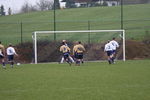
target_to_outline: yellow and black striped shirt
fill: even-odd
[[[70,52],[70,48],[68,46],[64,45],[63,44],[60,48],[60,52],[61,52],[65,53]]]
[[[1,44],[0,45],[0,54],[4,54],[5,50],[4,46]]]
[[[85,50],[84,46],[80,44],[76,44],[78,45],[75,45],[73,49],[73,53],[76,53],[74,52],[79,53],[83,53]]]

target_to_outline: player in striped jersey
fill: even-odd
[[[71,61],[69,58],[70,54],[70,48],[67,46],[66,46],[64,42],[62,42],[62,46],[60,48],[60,52],[64,53],[63,54],[64,60],[71,65],[72,62]]]
[[[2,66],[5,70],[6,69],[5,62],[4,57],[5,59],[5,49],[4,45],[1,44],[1,40],[0,43],[0,58],[2,62]]]
[[[83,64],[83,53],[85,52],[85,48],[84,47],[79,40],[78,44],[73,47],[73,53],[76,58],[76,65],[80,65],[81,61]]]
[[[62,41],[65,45],[69,47],[66,40],[62,40]],[[74,62],[73,58],[69,55],[69,59],[74,63]],[[64,61],[64,57],[62,57],[60,63],[63,63]]]

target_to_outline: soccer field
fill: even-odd
[[[67,64],[23,64],[19,66],[15,66],[14,68],[10,68],[7,64],[7,70],[0,68],[0,100],[150,100],[150,60],[131,60],[124,62],[119,60],[116,64],[110,65],[106,62],[88,62],[83,65],[79,66],[73,66],[75,65],[70,66]]]

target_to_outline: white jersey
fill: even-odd
[[[113,47],[112,48],[113,50],[117,50],[115,49],[119,47],[118,41],[117,43],[115,40],[113,40],[109,42],[111,43]]]
[[[16,52],[14,48],[12,47],[8,47],[7,50],[7,55],[16,55]]]
[[[112,51],[113,50],[113,46],[110,42],[106,44],[104,50],[105,51]]]

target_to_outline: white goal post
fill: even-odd
[[[59,33],[57,34],[66,33],[90,33],[105,32],[122,32],[122,36],[121,37],[123,41],[123,45],[122,43],[123,47],[123,61],[125,61],[126,60],[125,55],[125,30],[120,30],[122,29],[118,30],[83,30],[69,31],[36,31],[32,33],[32,36],[34,48],[34,63],[37,64],[38,63],[37,60],[37,34],[50,34]]]

